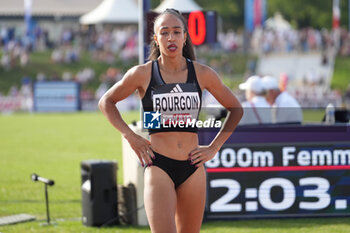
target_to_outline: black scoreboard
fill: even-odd
[[[301,133],[303,129],[301,125],[301,131],[296,130],[289,126],[277,132],[266,131],[252,132],[247,132],[243,129],[238,129],[212,160],[206,163],[207,179],[207,191],[206,218],[219,220],[223,219],[246,218],[302,217],[331,216],[350,216],[350,135],[349,126],[345,126],[337,131],[329,132],[325,129],[314,127],[304,128],[305,132]],[[206,139],[202,138],[202,142],[206,140],[209,142],[213,135],[209,136],[207,132]],[[305,137],[299,137],[302,133]]]
[[[200,45],[206,43],[215,43],[217,40],[217,15],[215,11],[195,11],[188,13],[182,13],[188,24],[188,28],[191,39],[194,45]],[[148,45],[153,35],[153,24],[154,20],[158,15],[158,13],[152,12],[148,12],[146,18],[147,16],[147,28],[146,32],[145,41]]]

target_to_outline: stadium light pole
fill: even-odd
[[[145,21],[147,25],[147,23],[145,16],[148,11],[149,11],[150,7],[150,0],[140,0],[138,1],[139,7],[139,12],[138,29],[138,33],[139,43],[138,41],[139,47],[139,64],[144,64],[146,60],[147,50],[147,46],[145,43],[145,27],[146,29]]]
[[[147,54],[148,48],[145,42],[145,29],[147,25],[147,21],[145,16],[146,14],[150,9],[150,0],[138,0],[139,10],[138,29],[138,33],[139,43],[138,41],[139,49],[138,47],[139,55],[139,63],[140,65],[145,63]],[[140,102],[140,118],[141,122],[143,118],[142,115],[142,105]],[[146,21],[146,26],[145,24]]]
[[[29,37],[31,32],[31,28],[32,12],[32,0],[24,0],[24,5],[25,13],[24,17],[26,29],[26,36]]]
[[[139,0],[138,2],[139,8],[138,28],[138,34],[139,42],[138,40],[139,49],[138,47],[139,55],[139,64],[143,64],[144,62],[144,52],[143,48],[144,44],[144,32],[143,34],[144,29],[143,18],[144,18],[143,5],[143,0]]]

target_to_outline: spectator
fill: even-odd
[[[71,72],[67,71],[63,72],[62,76],[62,80],[65,81],[71,81],[73,78],[73,76]]]
[[[36,77],[36,81],[42,81],[46,80],[46,75],[44,73],[40,72],[39,72]]]
[[[245,83],[241,83],[238,87],[242,90],[245,90],[246,101],[241,104],[244,109],[244,114],[240,122],[241,125],[246,124],[265,124],[272,123],[271,116],[271,108],[270,106],[264,97],[264,90],[262,81],[260,77],[256,76],[250,76]]]
[[[29,57],[28,53],[24,50],[20,53],[20,63],[21,67],[25,67],[27,66],[29,61]]]
[[[23,77],[22,82],[22,84],[20,90],[20,95],[22,98],[22,109],[27,111],[32,112],[33,108],[33,96],[32,83],[30,78],[26,76],[27,77]]]
[[[302,109],[299,103],[289,94],[285,91],[281,93],[277,80],[273,77],[269,76],[265,76],[262,80],[263,86],[266,91],[266,99],[268,103],[272,106],[272,123],[301,123],[303,119]]]
[[[3,53],[1,59],[1,65],[3,66],[5,70],[9,70],[10,68],[10,57],[8,53]]]
[[[17,97],[19,95],[19,91],[16,85],[12,85],[10,88],[8,95],[9,96],[13,97]]]
[[[55,63],[61,63],[63,60],[63,51],[61,49],[57,48],[55,48],[52,53],[51,58],[52,62]]]

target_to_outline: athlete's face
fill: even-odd
[[[182,57],[182,51],[187,35],[184,31],[184,26],[179,18],[172,14],[165,14],[159,18],[155,23],[155,32],[154,39],[160,50],[160,53],[169,56],[175,56],[180,54]]]

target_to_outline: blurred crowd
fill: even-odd
[[[11,69],[17,60],[20,60],[21,66],[25,66],[29,63],[29,58],[28,54],[33,51],[43,51],[47,50],[52,51],[51,57],[52,63],[72,63],[78,61],[80,58],[82,50],[89,51],[94,59],[110,64],[114,64],[116,55],[126,62],[130,59],[137,58],[138,54],[138,46],[137,27],[130,27],[107,29],[98,29],[91,27],[83,29],[75,30],[68,28],[63,30],[55,41],[50,37],[47,30],[37,27],[32,36],[27,36],[15,28],[0,28],[1,65],[6,69]]]
[[[54,72],[48,74],[38,69],[36,77],[22,77],[26,80],[28,79],[31,84],[35,81],[75,81],[82,84],[81,95],[82,101],[92,101],[100,97],[102,92],[109,88],[112,84],[121,79],[123,70],[115,67],[116,58],[120,59],[123,63],[129,63],[132,59],[136,60],[138,56],[138,46],[137,27],[129,27],[106,29],[98,29],[94,27],[83,28],[76,30],[69,28],[64,29],[54,41],[46,30],[37,26],[32,36],[26,36],[18,29],[14,28],[0,28],[0,56],[1,66],[8,71],[16,68],[19,63],[21,67],[26,67],[30,62],[30,53],[36,51],[47,51],[51,52],[51,64],[72,64],[81,60],[83,51],[87,51],[93,61],[105,63],[111,66],[97,76],[96,71],[91,67],[86,67],[81,70],[75,72],[65,71],[61,74]],[[20,84],[14,84],[10,89],[7,95],[13,99],[25,97],[21,91],[24,82]],[[94,81],[96,78],[100,84],[97,90],[92,89],[88,84]],[[17,109],[20,105],[18,102],[10,104],[9,102],[11,98],[7,98],[5,106],[13,106]]]
[[[301,52],[307,52],[315,50],[320,50],[324,51],[333,46],[334,42],[334,39],[331,32],[327,31],[326,29],[322,29],[321,31],[310,28],[306,28],[298,31],[294,30],[279,31],[265,30],[255,30],[252,39],[252,47],[253,51],[260,53],[283,52],[292,52],[296,51]]]
[[[336,45],[337,35],[334,31],[331,31],[324,29],[319,30],[312,28],[306,28],[298,30],[291,29],[285,30],[275,30],[258,28],[250,35],[250,44],[246,45],[246,40],[243,33],[238,33],[230,30],[226,33],[219,33],[218,38],[220,48],[226,51],[242,51],[245,47],[249,48],[250,52],[257,54],[278,53],[283,53],[300,52],[305,53],[315,51],[326,51]],[[339,54],[342,56],[350,56],[350,32],[344,29],[341,29],[339,39]]]
[[[29,37],[20,32],[16,32],[16,28],[0,28],[0,48],[2,52],[1,61],[1,65],[8,70],[17,58],[22,66],[27,66],[29,57],[28,54],[32,51],[39,51],[48,50],[52,51],[51,58],[52,62],[57,63],[71,63],[79,60],[81,55],[82,50],[91,52],[91,56],[95,59],[110,64],[114,64],[116,55],[125,62],[138,56],[138,34],[136,26],[130,26],[130,27],[107,29],[91,27],[74,30],[69,28],[62,30],[57,40],[52,40],[47,30],[37,27],[34,33]],[[232,30],[218,33],[218,43],[212,46],[212,48],[223,51],[240,52],[246,49],[256,54],[263,53],[280,53],[299,52],[324,51],[332,47],[336,44],[336,36],[334,32],[326,29],[318,30],[311,28],[306,28],[299,30],[290,29],[286,30],[274,30],[257,28],[250,36],[250,44],[244,44],[248,41],[243,32],[236,32]],[[339,50],[339,54],[343,56],[350,56],[350,32],[343,29],[340,31]]]
[[[15,28],[0,28],[1,66],[6,70],[11,70],[17,64],[24,67],[30,64],[30,53],[34,51],[51,51],[51,63],[56,64],[69,64],[82,60],[82,51],[87,51],[94,61],[110,64],[110,68],[97,77],[95,71],[90,66],[74,73],[65,70],[62,74],[48,74],[38,71],[36,77],[31,77],[31,81],[57,80],[76,81],[84,85],[98,79],[100,84],[96,90],[89,88],[82,88],[82,100],[91,101],[98,99],[112,84],[121,79],[124,71],[114,66],[117,59],[127,64],[138,57],[138,37],[137,27],[130,26],[121,28],[86,27],[75,30],[68,28],[64,29],[54,41],[46,29],[37,27],[32,36],[26,36]],[[282,53],[321,51],[325,52],[336,45],[336,36],[333,31],[329,31],[325,29],[319,30],[308,28],[297,30],[292,29],[284,30],[258,29],[249,35],[250,40],[246,39],[247,35],[242,32],[236,32],[232,30],[218,33],[218,42],[214,45],[197,47],[198,51],[212,49],[222,53],[248,51],[253,54]],[[315,97],[321,99],[326,94],[337,100],[340,98],[336,92],[326,93],[327,91],[316,86],[305,92],[296,89],[289,92],[304,104]],[[350,32],[341,29],[339,36],[338,52],[342,56],[350,56]],[[224,57],[216,64],[210,64],[213,68],[229,75],[233,73],[232,64]],[[21,91],[15,91],[19,89],[14,85],[9,91],[10,96],[20,95]],[[255,64],[247,64],[248,69]],[[311,105],[316,101],[309,101]]]

